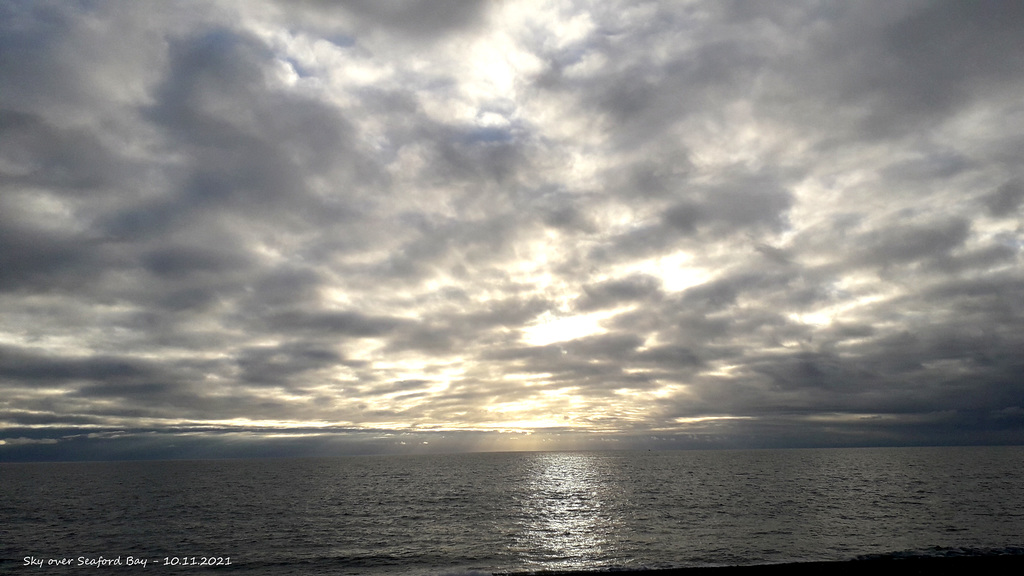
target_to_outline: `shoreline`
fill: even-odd
[[[1015,575],[1024,573],[1024,555],[1010,555],[925,557],[892,557],[828,561],[712,567],[688,567],[644,570],[618,569],[613,568],[590,570],[566,570],[495,573],[494,576],[593,576],[597,574],[614,574],[618,576],[763,576],[767,574],[783,574],[796,576],[826,574],[830,576],[859,576],[887,569],[895,569],[899,575],[939,576],[968,574],[1003,575]]]

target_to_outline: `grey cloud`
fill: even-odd
[[[430,148],[430,169],[423,177],[445,181],[492,183],[513,186],[519,174],[519,168],[527,159],[526,143],[520,141],[514,132],[499,128],[471,129],[424,126],[420,136],[433,144]]]
[[[692,174],[693,167],[689,151],[671,149],[660,158],[644,158],[621,169],[621,174],[613,170],[608,171],[609,188],[621,190],[630,194],[643,197],[655,197],[669,195],[676,192],[686,184],[686,177]]]
[[[543,219],[544,223],[558,229],[592,233],[596,230],[593,224],[583,211],[570,205],[555,208],[544,213]]]
[[[89,246],[97,244],[93,238],[82,238],[75,234],[64,231],[45,230],[0,216],[0,241],[3,245],[3,250],[0,254],[0,290],[32,290],[36,291],[67,290],[81,287],[98,276],[100,262]]]
[[[730,38],[728,33],[716,34],[715,24],[686,49],[669,52],[668,58],[654,59],[649,56],[670,42],[676,32],[674,24],[689,18],[687,6],[657,6],[657,17],[639,22],[623,19],[619,8],[598,9],[591,13],[598,18],[599,30],[582,45],[570,45],[561,53],[545,54],[547,60],[553,64],[541,79],[539,86],[578,98],[584,108],[605,113],[615,132],[615,144],[627,149],[647,144],[657,135],[694,113],[715,108],[723,94],[748,85],[757,77],[759,69],[768,63],[768,52],[758,49],[758,38],[746,37],[743,42]],[[600,72],[584,79],[576,79],[565,75],[566,64],[576,63],[584,55],[592,57],[598,54],[610,62]]]
[[[242,379],[246,382],[258,384],[287,385],[292,377],[311,371],[345,363],[342,357],[336,350],[303,341],[275,346],[250,347],[236,354],[235,360],[242,372]]]
[[[454,326],[463,326],[472,331],[480,330],[495,327],[513,327],[520,326],[548,310],[553,305],[548,301],[541,298],[528,298],[512,299],[489,302],[473,310],[461,314],[445,315],[447,318],[446,322]]]
[[[907,180],[918,180],[930,183],[940,180],[952,178],[967,171],[977,168],[974,162],[968,157],[959,153],[954,152],[943,154],[930,154],[920,158],[898,161],[886,167],[880,171],[881,175],[894,181]]]
[[[447,306],[437,312],[422,314],[418,322],[406,324],[389,342],[388,351],[403,351],[453,352],[478,347],[504,344],[500,337],[496,337],[494,331],[520,326],[551,308],[551,303],[539,298],[524,299],[512,299],[465,307],[457,299],[458,307]]]
[[[78,388],[75,393],[76,395],[89,398],[137,398],[142,397],[146,398],[146,402],[155,401],[166,401],[167,394],[181,391],[181,386],[167,382],[147,382],[125,383],[104,382],[102,383],[85,385]]]
[[[676,230],[688,235],[694,232],[703,219],[703,207],[693,202],[685,201],[676,204],[668,208],[662,215],[662,223],[669,229]]]
[[[943,256],[962,245],[969,235],[971,225],[968,220],[961,218],[952,218],[945,221],[933,222],[925,224],[899,225],[879,231],[874,231],[860,239],[863,262],[883,266],[911,262],[923,259]]]
[[[36,98],[41,98],[44,104],[51,104],[62,96],[77,95],[78,90],[75,82],[81,78],[68,60],[63,58],[60,49],[62,40],[74,26],[74,18],[81,13],[73,3],[45,3],[5,3],[0,9],[0,52],[5,55],[0,61],[0,75],[6,79],[5,84],[9,86],[0,97],[3,107],[17,109],[37,104]]]
[[[9,423],[13,426],[41,426],[45,427],[64,426],[102,426],[108,423],[107,417],[99,416],[71,415],[62,410],[60,414],[51,410],[43,411],[34,410],[30,412],[25,410],[0,410],[0,417],[4,422]]]
[[[162,376],[160,368],[150,363],[123,358],[91,356],[83,359],[65,358],[53,358],[27,350],[13,347],[2,347],[0,351],[0,373],[6,379],[25,381],[44,382],[56,384],[71,381],[123,381],[149,377]]]
[[[785,211],[789,209],[793,201],[791,193],[783,188],[773,178],[751,175],[743,175],[736,178],[735,182],[707,192],[704,208],[711,219],[720,220],[730,225],[746,227],[763,225],[773,230],[778,230],[785,225]]]
[[[404,331],[389,342],[388,350],[393,352],[406,351],[416,351],[441,354],[454,352],[459,343],[457,336],[444,326],[427,324],[422,323]]]
[[[981,279],[974,279],[952,278],[937,284],[922,292],[921,295],[926,302],[934,302],[954,299],[960,297],[971,299],[981,298],[985,299],[994,298],[1003,300],[1008,304],[1017,304],[1011,298],[1024,284],[1024,280],[1011,273],[1004,273]],[[1010,318],[1002,317],[1002,321]]]
[[[361,337],[372,337],[384,335],[409,322],[402,319],[384,316],[372,316],[352,311],[326,312],[309,312],[293,311],[277,313],[265,319],[266,329],[278,329],[286,331],[305,332],[342,336]]]
[[[888,53],[896,56],[907,81],[894,83],[893,88],[907,95],[908,102],[929,107],[945,107],[960,95],[956,92],[981,80],[999,81],[1021,71],[1020,65],[1012,55],[1024,50],[1024,43],[1018,33],[1024,22],[1024,12],[1019,5],[1006,1],[992,6],[980,6],[951,1],[933,3],[886,29],[886,48]],[[883,73],[895,73],[884,69]]]
[[[1019,249],[1002,244],[994,244],[963,252],[954,256],[940,257],[934,261],[933,267],[944,272],[959,272],[974,269],[987,270],[997,266],[1010,264],[1018,257]]]
[[[899,137],[955,111],[974,99],[1009,89],[1021,70],[1014,55],[1024,49],[1018,33],[1022,16],[1019,8],[1008,2],[990,7],[956,2],[935,2],[922,7],[907,3],[895,4],[881,8],[877,5],[851,5],[836,10],[832,33],[815,37],[806,52],[813,64],[794,71],[801,85],[809,75],[819,75],[810,84],[823,90],[829,102],[841,106],[839,118],[848,111],[862,135],[874,138]]]
[[[611,244],[593,249],[590,256],[597,259],[638,257],[667,250],[674,246],[687,246],[696,241],[716,240],[739,233],[753,234],[782,231],[787,225],[787,213],[793,202],[792,194],[779,183],[776,178],[764,175],[724,171],[720,183],[714,186],[695,184],[683,184],[671,195],[680,199],[662,209],[657,220],[645,223],[612,239]],[[628,191],[624,191],[622,197],[629,197]]]
[[[414,4],[393,0],[347,0],[343,2],[330,2],[322,0],[304,0],[297,3],[279,2],[280,7],[286,12],[291,12],[297,8],[309,24],[322,26],[326,20],[329,24],[336,16],[355,17],[349,32],[356,35],[366,30],[383,29],[401,39],[428,40],[478,24],[486,14],[487,2],[476,0],[465,1],[457,0],[434,0]]]
[[[791,262],[790,255],[783,249],[765,244],[760,244],[755,247],[755,249],[769,260],[778,264],[790,264]]]
[[[988,195],[982,198],[982,200],[991,215],[997,217],[1010,217],[1016,213],[1019,207],[1024,200],[1024,184],[1018,180],[1012,180],[1005,183]]]
[[[485,266],[493,260],[500,260],[517,231],[515,226],[517,219],[514,215],[498,214],[481,219],[460,220],[429,217],[421,214],[409,214],[402,217],[403,228],[411,228],[417,233],[392,253],[378,272],[404,279],[421,277],[430,273],[438,266],[449,268],[459,276],[464,276],[462,263]]]
[[[805,352],[788,356],[777,360],[752,363],[751,367],[755,372],[767,375],[773,385],[784,389],[799,388],[809,388],[818,391],[826,390],[833,393],[860,393],[868,381],[878,375],[855,365],[851,366],[835,354]]]
[[[322,272],[311,268],[290,265],[277,268],[263,268],[258,276],[250,278],[251,284],[246,286],[251,289],[251,293],[245,296],[252,299],[244,302],[247,310],[255,311],[277,307],[289,307],[296,302],[308,302],[315,301],[318,297],[318,288],[327,284],[329,280]]]
[[[585,338],[575,340],[564,345],[564,349],[571,355],[594,359],[604,358],[613,359],[623,359],[631,355],[634,350],[643,345],[644,339],[634,334],[618,334],[613,333]]]
[[[628,277],[584,286],[583,289],[584,295],[576,304],[577,308],[584,311],[612,307],[622,303],[640,300],[656,299],[660,294],[660,280],[651,276],[642,274],[635,274]]]
[[[669,368],[674,367],[678,368],[699,366],[702,362],[695,352],[688,347],[667,345],[650,348],[638,354],[637,359],[644,363],[649,363]]]
[[[190,170],[175,177],[176,187],[159,199],[145,201],[109,216],[105,222],[111,236],[134,238],[158,235],[192,223],[214,227],[218,213],[246,213],[250,218],[274,220],[299,227],[309,220],[344,221],[364,208],[357,202],[350,205],[311,194],[303,178],[306,171],[328,171],[339,176],[349,174],[370,184],[380,177],[372,163],[350,144],[350,127],[341,115],[315,100],[266,91],[266,70],[273,54],[260,41],[228,30],[214,29],[190,38],[176,38],[171,42],[169,69],[157,91],[155,104],[148,108],[147,116],[171,136],[169,153],[188,155]]]
[[[196,273],[224,273],[236,269],[245,267],[247,263],[243,258],[236,254],[229,252],[220,252],[216,249],[194,246],[168,246],[156,249],[142,257],[143,267],[151,273],[162,278],[176,278]]]
[[[649,307],[617,315],[606,323],[610,329],[642,334],[658,333],[675,341],[694,345],[698,343],[702,347],[726,336],[734,330],[736,325],[733,318],[724,316],[709,317],[705,310],[690,305],[678,298],[666,299],[661,307]]]
[[[687,290],[682,294],[680,305],[691,309],[695,307],[705,310],[713,310],[732,305],[738,296],[738,288],[752,281],[756,281],[756,277],[749,277],[743,278],[731,278],[713,281]]]
[[[424,390],[431,384],[431,381],[422,379],[411,379],[381,383],[374,383],[373,385],[363,387],[364,391],[373,395],[396,394],[406,398],[421,396],[425,394]]]
[[[876,331],[871,325],[865,324],[854,324],[836,323],[823,332],[822,336],[829,341],[840,341],[850,339],[866,338],[874,335]]]
[[[95,136],[87,131],[67,128],[59,128],[48,125],[40,115],[10,110],[0,110],[0,186],[14,187],[31,186],[48,187],[58,191],[65,190],[78,194],[84,191],[94,191],[109,183],[109,174],[125,171],[115,158]]]

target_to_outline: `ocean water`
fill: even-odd
[[[727,451],[506,453],[301,459],[0,464],[0,571],[7,573],[98,573],[138,571],[183,574],[479,574],[579,569],[596,571],[833,560],[891,554],[1022,553],[1024,542],[1024,447],[971,447]]]

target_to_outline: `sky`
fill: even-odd
[[[1024,443],[1024,98],[1024,2],[862,1],[851,2],[641,1],[54,1],[0,0],[0,460],[242,456],[584,448],[711,448]]]

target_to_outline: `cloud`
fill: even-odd
[[[65,458],[76,450],[99,457],[291,453],[387,452],[430,441],[431,450],[512,449],[515,438],[536,435],[530,446],[755,446],[1021,442],[1021,208],[1022,56],[1019,7],[951,2],[824,6],[807,3],[515,3],[271,2],[246,3],[6,3],[0,9],[0,371],[0,458]]]
[[[420,42],[430,41],[478,24],[486,15],[488,2],[480,1],[436,0],[422,5],[410,6],[402,2],[393,0],[373,1],[356,0],[342,3],[326,2],[318,0],[303,0],[299,2],[274,2],[285,18],[298,18],[306,27],[323,28],[331,26],[347,30],[352,37],[368,30],[372,33],[381,30],[390,38],[396,38],[400,41],[414,40]]]
[[[577,307],[582,311],[613,307],[629,302],[646,300],[659,297],[661,290],[660,281],[654,277],[642,274],[635,274],[624,278],[606,281],[591,285],[586,285],[582,287],[584,295],[578,302]]]
[[[991,215],[995,217],[1012,217],[1017,211],[1022,201],[1024,201],[1024,185],[1018,180],[1012,180],[1003,184],[991,193],[983,198],[983,202],[988,209]]]

